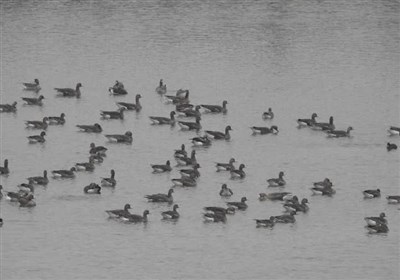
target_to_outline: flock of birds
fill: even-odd
[[[173,125],[178,124],[182,130],[190,130],[199,132],[202,128],[201,121],[201,115],[205,111],[215,114],[226,114],[228,102],[224,100],[221,105],[191,104],[189,98],[189,90],[178,89],[175,95],[167,95],[167,88],[161,79],[155,92],[163,96],[167,101],[175,106],[175,110],[171,111],[169,117],[151,116],[149,118],[153,125]],[[180,171],[181,177],[172,179],[173,187],[169,189],[168,193],[158,193],[144,196],[150,202],[172,205],[172,209],[160,213],[163,219],[175,220],[179,219],[178,205],[173,200],[174,187],[195,187],[200,174],[198,170],[201,166],[196,158],[196,150],[193,148],[189,156],[184,143],[180,148],[174,151],[174,158],[181,167]],[[294,223],[296,214],[301,212],[306,213],[309,209],[307,198],[301,199],[289,192],[282,192],[260,193],[258,198],[260,201],[269,200],[283,201],[283,206],[286,212],[282,215],[272,216],[266,219],[255,219],[257,227],[272,227],[277,223]],[[7,191],[4,195],[6,199],[17,203],[21,207],[36,207],[34,196],[35,185],[46,185],[50,182],[45,169],[42,176],[27,177],[27,183],[18,184],[19,191]],[[108,148],[91,143],[89,149],[89,161],[77,163],[68,170],[51,170],[53,178],[73,178],[78,170],[93,171],[96,163],[102,163]],[[226,207],[214,206],[204,207],[203,217],[205,221],[218,222],[227,222],[227,216],[247,209],[247,197],[242,197],[240,201],[234,201],[226,202]],[[336,130],[332,117],[326,122],[316,122],[317,114],[313,113],[310,118],[302,118],[297,120],[298,126],[324,131],[329,138],[350,137],[350,132],[354,129],[350,126],[345,130]],[[49,125],[63,125],[66,121],[66,115],[62,112],[59,116],[48,116],[40,120],[32,120],[26,121],[26,127],[41,130],[40,134],[28,136],[28,142],[33,143],[45,143],[46,130]],[[105,211],[110,218],[125,222],[140,223],[148,221],[149,210],[144,210],[143,214],[132,214],[130,204],[125,204],[123,209],[109,210]],[[204,135],[195,137],[190,139],[193,145],[207,147],[217,140],[229,140],[232,127],[228,124],[223,131],[204,130]],[[143,108],[140,102],[141,94],[136,94],[135,103],[116,102],[118,109],[114,111],[101,111],[100,116],[105,119],[123,119],[125,110],[139,111]],[[215,163],[216,172],[226,172],[230,174],[231,179],[242,179],[246,177],[245,164],[241,163],[237,168],[235,159],[231,158],[228,162]],[[376,217],[365,217],[366,227],[370,233],[385,233],[389,230],[385,212]],[[103,187],[115,188],[117,182],[115,176],[115,170],[111,169],[109,178],[102,178],[100,184],[92,183],[82,189],[85,194],[100,194]],[[331,196],[335,194],[333,184],[328,177],[321,181],[313,183],[311,190],[313,194]],[[132,143],[132,131],[127,131],[122,134],[109,134],[103,135],[110,141],[120,143]],[[82,84],[78,82],[75,88],[55,88],[60,96],[80,98]],[[253,134],[278,134],[280,129],[275,125],[262,127],[256,126],[251,127]],[[81,131],[91,133],[102,133],[102,128],[99,123],[93,124],[80,124],[75,126]],[[268,187],[285,187],[284,171],[280,171],[277,178],[267,179]],[[173,169],[169,160],[164,164],[158,164],[150,165],[154,173],[169,172]],[[108,88],[111,95],[124,95],[128,93],[121,82],[116,81],[115,86]],[[37,97],[23,97],[22,99],[27,105],[42,106],[44,98],[42,94]],[[38,78],[32,83],[23,83],[24,89],[38,93],[41,89]],[[0,112],[13,113],[17,111],[17,102],[10,104],[0,104]],[[232,196],[234,192],[224,183],[219,193],[221,197],[228,198]],[[362,191],[365,198],[373,198],[380,197],[381,193],[379,189]],[[0,166],[0,175],[6,175],[10,174],[8,159],[4,159],[4,166]],[[268,121],[274,118],[274,112],[270,108],[262,114],[262,119]],[[388,195],[387,199],[388,203],[400,204],[400,195]],[[400,128],[392,126],[387,130],[391,136],[400,136]],[[187,118],[194,118],[194,121],[179,121],[174,117],[178,115]],[[387,142],[387,151],[398,149],[396,144]],[[2,188],[0,184],[0,200],[3,196]],[[4,223],[0,217],[0,226]]]

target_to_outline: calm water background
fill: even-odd
[[[25,209],[1,200],[1,217],[6,221],[1,230],[1,279],[367,279],[399,279],[399,206],[386,204],[385,195],[399,194],[399,151],[387,152],[385,146],[388,141],[400,144],[399,138],[388,137],[386,130],[391,125],[399,125],[399,1],[285,1],[1,1],[1,103],[18,102],[18,113],[1,115],[1,164],[6,157],[10,160],[11,175],[0,178],[5,191],[13,190],[28,177],[40,175],[45,170],[70,168],[75,162],[86,161],[90,142],[108,146],[107,159],[91,173],[79,173],[74,180],[52,180],[46,188],[37,187],[35,191],[37,208]],[[215,142],[209,149],[198,149],[198,159],[202,167],[197,188],[175,190],[174,198],[180,207],[181,219],[175,223],[163,222],[159,213],[170,207],[146,203],[143,195],[168,191],[172,179],[179,176],[176,168],[171,174],[152,175],[149,164],[165,162],[182,143],[190,146],[189,139],[196,134],[175,128],[150,126],[148,115],[167,116],[174,107],[167,105],[154,91],[161,77],[170,89],[190,88],[192,103],[218,104],[225,99],[229,102],[227,115],[204,115],[202,122],[204,129],[221,130],[229,123],[233,128],[231,141]],[[258,193],[278,191],[267,188],[266,179],[276,176],[282,169],[288,183],[284,189],[310,200],[310,213],[298,215],[295,225],[276,225],[273,230],[256,229],[253,219],[282,214],[281,202],[258,202]],[[217,194],[224,181],[235,191],[231,202],[247,195],[249,209],[230,218],[226,224],[205,224],[202,220],[202,207],[226,204]],[[332,115],[339,130],[353,125],[352,139],[327,139],[323,133],[296,127],[295,119],[309,116],[316,111],[324,122]],[[65,112],[67,121],[63,127],[49,126],[46,144],[29,146],[25,137],[38,132],[26,129],[23,122]],[[147,225],[124,224],[108,220],[104,210],[120,208],[130,202],[135,214],[149,208],[151,214]],[[121,133],[132,129],[135,138],[132,145],[110,145],[104,136],[78,133],[75,125],[99,122],[105,133]],[[126,112],[124,121],[101,121],[98,110],[114,110],[116,101],[133,101],[136,93],[142,94],[143,110],[139,113]],[[241,181],[232,181],[227,174],[215,172],[214,161],[226,161],[231,157],[246,165],[247,177]],[[36,95],[21,89],[21,83],[39,78],[45,100],[42,108],[23,106],[20,97]],[[104,189],[100,197],[83,195],[83,187],[108,175],[111,168],[115,169],[118,183],[115,190]],[[366,235],[364,216],[376,216],[383,210],[388,217],[390,230],[386,235]],[[310,184],[326,177],[333,181],[338,194],[331,198],[311,196]],[[53,87],[73,87],[78,81],[83,84],[81,100],[57,98]],[[280,131],[278,136],[251,136],[249,126],[278,124]],[[117,79],[123,81],[130,94],[124,97],[111,97],[106,90]],[[382,190],[383,198],[364,201],[361,190],[377,187]],[[263,122],[260,114],[271,106],[276,116],[272,122]]]

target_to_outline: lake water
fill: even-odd
[[[288,0],[276,1],[77,1],[56,0],[52,1],[1,1],[1,103],[18,102],[16,114],[1,114],[1,166],[5,158],[9,159],[11,175],[0,177],[4,190],[12,191],[28,177],[41,175],[43,170],[68,169],[77,162],[86,162],[90,143],[108,146],[107,158],[91,173],[82,171],[72,180],[51,180],[47,187],[35,187],[36,208],[24,209],[3,199],[0,203],[4,224],[1,229],[1,279],[399,279],[399,206],[387,204],[385,195],[400,195],[399,151],[386,152],[386,142],[400,144],[399,137],[388,137],[387,130],[391,125],[399,126],[399,84],[400,62],[399,1],[331,1]],[[170,174],[152,174],[150,164],[163,163],[169,159],[175,165],[172,152],[184,143],[191,150],[190,140],[196,133],[182,131],[177,127],[151,126],[148,116],[167,116],[174,107],[168,104],[154,91],[161,77],[172,94],[179,88],[189,88],[192,104],[218,104],[228,100],[228,113],[224,115],[202,114],[202,129],[223,130],[228,123],[233,128],[231,141],[215,141],[208,149],[196,149],[201,175],[196,188],[176,188],[174,195],[181,217],[176,223],[162,221],[160,213],[170,207],[148,203],[143,196],[155,193],[166,193],[179,174],[176,166]],[[280,215],[283,210],[281,202],[258,201],[258,193],[279,191],[268,187],[265,179],[277,176],[283,170],[288,185],[281,189],[309,199],[310,211],[306,214],[298,214],[294,225],[277,224],[272,230],[256,228],[254,219]],[[315,111],[323,122],[333,115],[337,129],[354,128],[351,139],[328,139],[323,132],[297,128],[296,119],[309,117]],[[224,206],[226,201],[238,201],[243,195],[248,198],[248,209],[229,217],[226,223],[204,223],[202,218],[203,206]],[[26,137],[38,132],[25,128],[24,122],[62,113],[66,113],[66,125],[48,127],[45,145],[28,145]],[[126,224],[108,219],[105,210],[122,208],[125,203],[131,203],[133,213],[151,212],[148,224]],[[100,119],[100,110],[114,110],[116,101],[132,102],[140,92],[143,109],[140,113],[126,112],[124,121]],[[231,156],[246,166],[247,177],[243,180],[230,180],[228,174],[215,172],[214,162],[227,162]],[[45,99],[42,107],[24,106],[21,97],[37,95],[22,90],[22,83],[39,77]],[[101,195],[84,195],[82,187],[109,176],[110,169],[116,169],[117,187],[113,190],[103,188]],[[377,216],[381,212],[386,212],[390,230],[387,234],[369,235],[365,227],[365,216]],[[326,177],[331,179],[337,192],[333,197],[312,196],[310,186]],[[65,99],[56,97],[55,87],[74,87],[77,82],[83,83],[81,99]],[[133,130],[133,145],[110,144],[103,135],[128,131]],[[279,126],[279,135],[252,136],[249,126]],[[116,80],[122,81],[130,94],[123,97],[111,97],[107,90]],[[102,134],[78,133],[75,125],[97,123],[103,127]],[[228,200],[221,199],[218,194],[222,182],[228,184],[235,194]],[[382,198],[363,200],[362,190],[381,188]],[[271,106],[276,115],[273,121],[262,121],[261,114]]]

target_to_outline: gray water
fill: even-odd
[[[400,144],[399,138],[389,137],[386,131],[390,125],[399,126],[399,45],[399,1],[306,1],[71,1],[56,0],[52,1],[1,1],[1,103],[19,102],[16,114],[1,114],[1,166],[5,158],[9,158],[11,174],[0,178],[5,191],[12,191],[28,177],[41,175],[43,170],[68,169],[77,162],[86,162],[90,143],[108,146],[108,156],[92,173],[82,172],[73,180],[50,180],[49,186],[35,188],[36,208],[24,209],[3,199],[0,203],[4,224],[1,230],[1,279],[350,279],[399,279],[399,206],[387,204],[385,196],[399,194],[399,151],[386,152],[386,142]],[[210,148],[196,150],[202,173],[196,188],[175,189],[174,197],[182,217],[175,223],[162,221],[160,213],[170,207],[148,203],[143,196],[154,193],[166,193],[179,174],[176,167],[170,174],[152,174],[150,164],[173,161],[173,151],[183,143],[190,147],[194,132],[183,132],[178,128],[151,126],[148,116],[167,116],[174,107],[165,103],[154,91],[161,77],[172,91],[187,87],[192,104],[218,104],[225,100],[229,102],[227,115],[204,114],[202,118],[203,129],[222,130],[228,123],[233,128],[231,141],[214,142]],[[285,171],[287,184],[283,189],[310,200],[310,212],[296,216],[295,225],[276,225],[272,230],[256,228],[254,219],[280,215],[284,209],[280,202],[258,201],[258,193],[278,191],[267,187],[266,179],[277,176],[279,171]],[[247,195],[249,208],[230,217],[225,225],[204,223],[202,218],[203,206],[224,206],[226,201],[217,195],[223,182],[235,192],[230,202]],[[296,118],[308,118],[312,112],[318,113],[320,122],[334,116],[337,129],[354,128],[351,139],[328,139],[323,132],[297,128]],[[38,133],[25,128],[24,120],[37,120],[62,113],[66,114],[66,125],[48,127],[46,144],[28,145],[26,136]],[[151,213],[148,224],[129,224],[108,220],[105,210],[122,208],[125,203],[130,203],[135,214],[149,208]],[[127,112],[123,121],[100,121],[99,110],[114,110],[116,101],[132,102],[138,92],[143,96],[141,113]],[[214,162],[225,162],[231,157],[246,165],[247,177],[243,180],[230,180],[228,174],[215,172]],[[23,91],[21,83],[39,78],[45,98],[43,107],[25,106],[20,98],[37,94]],[[83,195],[83,187],[108,176],[111,168],[116,170],[117,187],[113,190],[103,188],[101,196]],[[387,234],[369,235],[364,227],[364,216],[376,216],[381,212],[386,212],[390,230]],[[337,192],[333,197],[311,196],[310,186],[326,177],[331,179]],[[83,83],[81,99],[57,98],[53,87],[74,87],[77,82]],[[122,133],[132,129],[134,137],[132,145],[109,144],[103,134]],[[278,136],[252,136],[249,126],[279,126]],[[92,124],[99,121],[103,128],[102,134],[78,133],[75,124]],[[124,97],[111,97],[107,90],[118,78],[130,93]],[[382,198],[364,200],[361,191],[380,187]],[[261,114],[271,106],[276,115],[273,121],[262,121]]]

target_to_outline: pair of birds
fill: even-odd
[[[285,214],[276,216],[272,216],[268,219],[254,219],[256,222],[256,226],[259,227],[267,227],[271,228],[277,223],[295,223],[296,220],[294,216],[296,212],[292,211],[288,214]]]
[[[226,203],[228,207],[226,208],[214,206],[206,207],[205,206],[203,210],[208,211],[202,215],[205,221],[210,222],[226,222],[226,215],[229,214],[233,214],[237,211],[235,210],[240,210],[245,211],[248,207],[247,203],[246,205],[247,198],[242,196],[241,201],[237,202],[228,202]]]
[[[387,225],[388,223],[385,217],[386,217],[385,213],[383,212],[377,217],[365,217],[364,220],[366,221],[367,225],[366,227],[370,234],[371,233],[386,233],[390,230],[389,229]]]
[[[230,158],[229,162],[227,163],[223,163],[217,162],[215,166],[217,170],[216,169],[217,172],[226,171],[230,172],[231,178],[232,179],[242,179],[246,177],[246,174],[244,170],[245,166],[244,164],[240,164],[239,168],[237,170],[235,167],[233,163],[235,163],[236,162],[234,158]]]
[[[313,183],[314,188],[313,186],[311,189],[313,193],[313,194],[320,195],[327,195],[329,196],[334,194],[335,192],[335,191],[332,187],[333,185],[329,178],[326,178],[322,181]]]
[[[77,83],[75,89],[71,88],[54,88],[56,91],[62,94],[62,96],[69,97],[77,97],[79,98],[81,94],[80,89],[81,86],[82,88],[82,84],[81,83]],[[23,83],[24,89],[29,91],[33,91],[37,92],[41,90],[40,84],[38,79],[36,78],[33,83],[29,82],[25,83]]]

